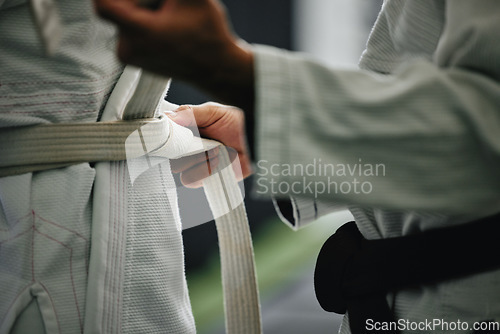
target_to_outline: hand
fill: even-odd
[[[102,16],[119,26],[118,57],[123,61],[166,76],[182,79],[198,86],[219,99],[246,109],[253,105],[253,55],[249,48],[239,41],[231,31],[223,6],[216,0],[165,0],[156,11],[138,5],[136,0],[94,0],[97,11]]]
[[[233,149],[238,156],[241,166],[241,174],[238,170],[237,177],[240,179],[249,176],[252,172],[248,148],[246,143],[244,117],[243,112],[237,108],[214,103],[206,103],[198,106],[182,106],[176,110],[176,114],[168,116],[175,122],[183,126],[192,127],[196,126],[199,130],[201,136],[216,140]],[[196,188],[202,186],[202,179],[208,176],[218,163],[218,149],[214,149],[206,154],[204,153],[189,157],[171,161],[172,170],[177,173],[181,173],[181,182],[188,187]]]

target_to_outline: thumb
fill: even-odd
[[[196,120],[194,114],[193,106],[187,105],[183,105],[178,108],[172,113],[167,114],[170,119],[181,126],[188,127],[192,128],[197,127]]]

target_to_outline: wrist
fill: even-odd
[[[225,45],[221,47],[220,51],[215,53],[214,57],[207,66],[209,70],[205,76],[194,79],[194,83],[223,102],[232,105],[239,107],[247,112],[252,112],[254,103],[254,57],[250,45],[243,41],[232,38]]]

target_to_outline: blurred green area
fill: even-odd
[[[261,302],[264,303],[278,294],[290,283],[303,273],[304,268],[310,269],[324,241],[343,223],[350,218],[344,213],[337,213],[323,218],[298,231],[294,231],[276,218],[270,219],[253,236],[254,248],[258,279]],[[223,304],[219,256],[218,252],[214,252],[206,266],[190,273],[187,276],[190,296],[198,334],[211,333],[223,326]]]

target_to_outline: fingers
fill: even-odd
[[[179,107],[175,112],[176,113],[169,116],[173,121],[182,126],[191,127],[195,126],[199,128],[205,128],[215,123],[223,117],[227,112],[226,107],[222,105],[215,103],[210,102],[199,105],[184,105]]]
[[[183,185],[189,188],[200,188],[203,184],[203,180],[212,174],[217,172],[219,164],[219,148],[216,147],[212,150],[183,158],[170,161],[172,172],[177,173],[181,173],[181,181]]]
[[[159,23],[158,12],[139,5],[136,1],[124,0],[95,0],[95,8],[99,15],[108,20],[113,22],[118,25],[120,29],[130,31],[139,34],[146,30],[154,28],[155,25]]]
[[[187,105],[183,105],[178,108],[171,114],[167,114],[168,117],[178,124],[185,127],[192,128],[197,127],[196,121],[194,113],[194,106]]]
[[[217,147],[207,152],[204,152],[191,156],[179,159],[171,160],[171,168],[173,173],[179,173],[191,168],[196,165],[201,163],[205,163],[209,160],[215,158],[219,153],[218,147]]]
[[[206,103],[198,106],[185,105],[178,108],[175,114],[169,117],[178,124],[192,128],[197,127],[201,136],[213,139],[223,143],[228,151],[231,163],[238,167],[235,172],[239,179],[249,176],[252,172],[250,157],[249,157],[244,135],[244,117],[241,110],[233,107],[212,103]],[[180,161],[176,161],[172,163],[173,171],[177,173],[181,172],[183,176],[182,181],[188,183],[192,183],[210,174],[200,172],[201,164],[206,164],[206,160],[211,160],[200,155]],[[195,186],[202,186],[199,182]],[[198,173],[198,177],[194,175]]]
[[[141,22],[144,14],[142,13],[146,10],[142,8],[133,1],[121,1],[99,0],[95,0],[95,7],[99,15],[104,18],[116,23],[121,26],[124,25],[137,25],[137,21]]]
[[[203,180],[209,176],[216,172],[219,164],[219,156],[215,156],[212,158],[208,159],[203,162],[196,165],[186,170],[181,173],[181,180],[182,184],[189,188],[198,188],[203,186]]]
[[[136,1],[132,0],[94,0],[96,10],[100,16],[113,22],[122,28],[127,28],[132,31],[140,30],[147,27],[152,28],[161,22],[167,12],[179,10],[181,8],[192,7],[196,7],[200,8],[210,2],[210,0],[140,0]],[[157,8],[156,10],[151,8]]]

